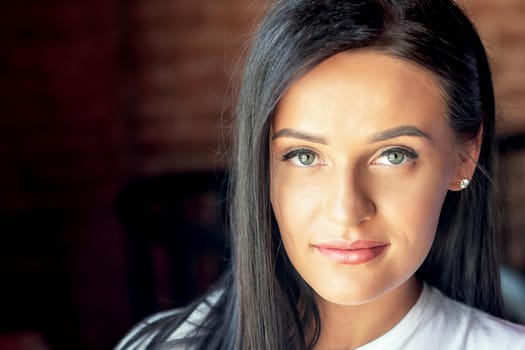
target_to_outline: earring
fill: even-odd
[[[470,182],[467,178],[464,178],[459,181],[459,185],[462,190],[468,187],[468,186]]]

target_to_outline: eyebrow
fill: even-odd
[[[410,136],[419,137],[431,140],[430,136],[414,126],[405,125],[374,133],[369,139],[370,142],[378,142],[402,136]],[[322,136],[309,133],[289,128],[284,128],[277,132],[272,136],[272,140],[282,137],[287,137],[299,139],[322,144],[329,144],[323,136]]]
[[[272,140],[282,137],[287,137],[299,139],[322,144],[327,144],[326,140],[325,138],[321,136],[308,133],[288,128],[284,128],[277,132],[272,136]]]
[[[374,134],[368,139],[372,142],[377,142],[386,140],[402,136],[410,136],[421,137],[426,139],[431,140],[430,136],[419,129],[413,126],[408,125],[405,125],[389,129]]]

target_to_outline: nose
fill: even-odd
[[[376,211],[375,205],[373,201],[367,194],[367,185],[365,176],[354,170],[345,170],[343,171],[335,172],[330,180],[325,203],[325,214],[329,220],[340,225],[349,227],[358,225],[372,218]]]

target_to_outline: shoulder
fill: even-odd
[[[176,309],[158,313],[148,317],[134,326],[119,342],[114,348],[114,350],[144,350],[152,341],[157,334],[164,323],[174,320],[182,313],[182,309]]]
[[[450,344],[450,348],[473,349],[525,349],[525,326],[516,324],[503,320],[444,296],[441,292],[432,287],[433,321],[435,328]]]
[[[218,299],[221,293],[216,291],[189,309],[185,308],[171,310],[155,314],[147,318],[132,328],[130,332],[124,336],[113,350],[145,350],[160,332],[169,332],[163,342],[170,343],[180,343],[193,334],[198,335],[199,327],[203,322],[206,316]]]

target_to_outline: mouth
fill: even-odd
[[[377,241],[362,240],[350,241],[336,240],[338,241],[332,241],[315,244],[312,246],[323,256],[334,262],[341,264],[355,265],[367,263],[379,257],[386,249],[389,245],[388,243]]]

